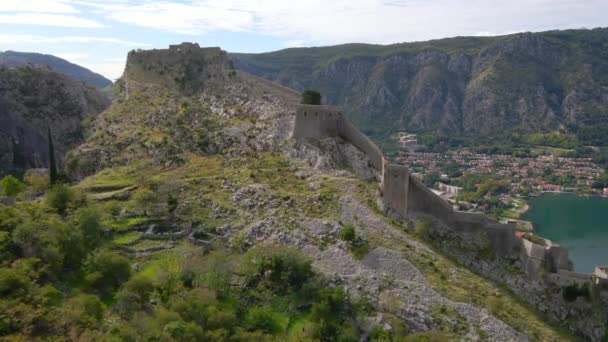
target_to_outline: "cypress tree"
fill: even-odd
[[[50,184],[52,185],[56,183],[58,177],[56,164],[54,147],[51,130],[50,125],[48,128],[48,135],[49,157],[49,176]]]

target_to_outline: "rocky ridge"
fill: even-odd
[[[17,172],[30,168],[46,167],[48,162],[48,145],[47,130],[49,125],[53,133],[57,157],[61,162],[65,153],[84,140],[85,122],[108,107],[110,102],[104,95],[94,88],[87,86],[64,75],[50,70],[46,67],[35,67],[27,66],[15,68],[0,67],[0,173]]]
[[[269,79],[298,90],[313,88],[320,90],[329,104],[341,104],[353,120],[366,131],[381,135],[397,130],[403,130],[450,135],[486,136],[515,131],[522,133],[561,130],[582,137],[598,124],[604,127],[608,104],[608,66],[605,53],[608,42],[608,29],[593,29],[525,33],[495,37],[462,37],[425,42],[396,44],[387,46],[354,44],[316,48],[290,49],[260,54],[231,54],[237,68]]]
[[[95,174],[78,185],[85,190],[103,187],[94,182],[112,174],[112,186],[128,190],[135,197],[151,189],[160,197],[170,194],[177,197],[178,204],[170,217],[197,232],[210,232],[222,237],[210,248],[228,248],[235,254],[254,245],[277,244],[298,249],[313,260],[314,267],[326,276],[332,284],[344,286],[352,296],[366,300],[372,309],[360,324],[360,329],[368,332],[373,325],[381,325],[390,330],[395,319],[404,322],[410,332],[442,331],[452,339],[513,341],[526,341],[529,335],[551,340],[569,338],[531,314],[530,309],[513,300],[511,294],[460,266],[428,246],[410,229],[384,216],[378,205],[378,188],[364,155],[345,141],[329,139],[316,144],[291,141],[289,137],[293,127],[295,94],[268,84],[247,73],[237,73],[193,94],[135,78],[128,80],[110,109],[96,118],[92,135],[72,155],[94,167],[82,172]],[[345,225],[352,225],[368,248],[357,254],[347,242],[340,239],[339,232]],[[121,216],[127,218],[143,214],[126,204]],[[167,205],[160,203],[150,210],[165,211]],[[499,307],[490,307],[485,298],[491,298]],[[117,178],[125,182],[116,186]]]

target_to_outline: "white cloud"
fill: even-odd
[[[150,46],[149,44],[138,42],[123,40],[110,37],[71,36],[55,37],[46,36],[11,34],[0,34],[0,44],[27,44],[38,45],[53,44],[76,43],[103,43],[135,47],[145,47]]]
[[[608,0],[513,0],[509,1],[495,0],[314,0],[296,1],[274,0],[190,0],[177,2],[149,0],[131,0],[117,1],[83,0],[78,4],[93,7],[101,16],[129,25],[133,25],[175,33],[197,35],[209,32],[226,31],[247,32],[275,36],[293,41],[304,41],[310,44],[329,44],[353,42],[385,43],[422,40],[460,35],[474,35],[481,32],[510,32],[524,30],[536,31],[559,28],[577,28],[585,25],[590,27],[608,26]]]
[[[189,3],[188,4],[165,1],[140,1],[124,3],[116,2],[112,3],[102,2],[81,2],[94,8],[108,18],[122,23],[144,27],[157,29],[180,34],[197,35],[212,31],[222,30],[227,31],[243,31],[252,27],[254,23],[253,14],[242,10],[227,6],[221,2],[216,4],[209,1]]]
[[[0,24],[11,24],[32,25],[49,26],[64,27],[87,28],[101,28],[105,26],[97,21],[72,15],[39,13],[17,13],[13,14],[4,14],[0,15]]]
[[[64,0],[3,0],[0,8],[0,12],[26,12],[49,13],[77,13],[78,10]]]
[[[109,60],[105,62],[97,63],[91,62],[93,63],[78,63],[82,66],[92,71],[100,74],[108,78],[113,81],[120,77],[124,70],[126,59],[121,62],[116,61],[112,62]]]

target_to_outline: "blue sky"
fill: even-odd
[[[219,46],[231,52],[260,52],[277,50],[288,47],[329,45],[353,42],[378,43],[383,44],[466,35],[492,35],[528,31],[541,31],[555,29],[608,27],[608,0],[331,0],[191,0],[169,1],[143,0],[0,0],[0,50],[13,50],[53,54],[96,71],[111,79],[119,77],[122,71],[127,52],[136,48],[162,48],[174,43],[185,41],[197,42],[203,46]]]

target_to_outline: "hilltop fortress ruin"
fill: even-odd
[[[329,137],[338,137],[355,146],[367,156],[379,182],[384,210],[389,216],[403,218],[429,217],[480,248],[510,260],[520,260],[524,272],[531,278],[539,278],[541,274],[557,285],[564,286],[572,283],[581,284],[596,284],[608,282],[604,271],[591,274],[575,273],[566,249],[540,237],[536,243],[524,238],[514,225],[500,223],[482,214],[455,211],[450,203],[436,195],[413,177],[407,167],[391,164],[384,156],[378,146],[354,126],[340,107],[323,105],[296,105],[296,111],[292,139],[313,141]],[[228,79],[236,80],[236,70],[227,53],[217,47],[202,48],[196,43],[183,43],[178,45],[172,45],[167,49],[133,50],[128,55],[124,78],[128,95],[128,82],[152,83],[178,90],[187,96],[203,89],[225,84]],[[246,74],[265,88],[272,88],[280,93],[288,93],[289,99],[297,98],[298,94],[294,91],[261,78]]]
[[[133,50],[128,54],[124,77],[126,82],[136,81],[163,85],[170,89],[177,89],[186,94],[191,94],[195,92],[222,82],[236,74],[234,67],[226,52],[217,47],[211,47],[201,48],[197,43],[184,43],[177,45],[170,45],[169,49]]]
[[[321,105],[297,105],[293,136],[296,140],[313,141],[328,137],[338,137],[358,148],[366,154],[380,182],[380,189],[385,212],[391,216],[401,218],[426,216],[431,217],[468,240],[484,249],[493,251],[496,255],[512,260],[521,259],[525,274],[533,279],[546,275],[550,281],[559,286],[567,286],[573,284],[595,284],[604,283],[608,280],[599,273],[589,274],[575,273],[566,249],[543,239],[544,245],[538,244],[522,237],[513,224],[500,223],[483,214],[455,211],[450,203],[436,195],[411,175],[408,167],[391,164],[383,155],[380,149],[366,136],[353,125],[340,107]]]
[[[606,269],[598,268],[594,274],[576,273],[565,248],[540,238],[526,239],[515,225],[500,223],[483,214],[455,211],[452,205],[435,194],[414,178],[407,167],[393,164],[386,158],[376,144],[354,126],[339,106],[297,105],[300,93],[259,77],[235,70],[228,55],[219,48],[201,48],[196,44],[184,43],[167,49],[144,51],[133,51],[129,54],[123,80],[127,99],[130,86],[139,83],[147,87],[151,84],[159,85],[188,96],[209,88],[230,86],[245,81],[255,85],[262,95],[268,92],[284,100],[288,106],[284,122],[275,124],[281,127],[281,139],[287,138],[291,132],[292,140],[319,146],[319,140],[326,138],[339,138],[360,150],[366,156],[373,175],[378,181],[382,209],[388,216],[408,222],[416,220],[430,222],[434,244],[469,268],[503,284],[558,322],[574,324],[576,331],[584,331],[593,336],[604,336],[605,327],[598,328],[597,322],[605,322],[608,293],[604,291],[599,305],[590,300],[578,299],[569,304],[561,297],[566,288],[586,286],[595,293],[607,288],[608,276]],[[295,107],[295,117],[291,116]]]

